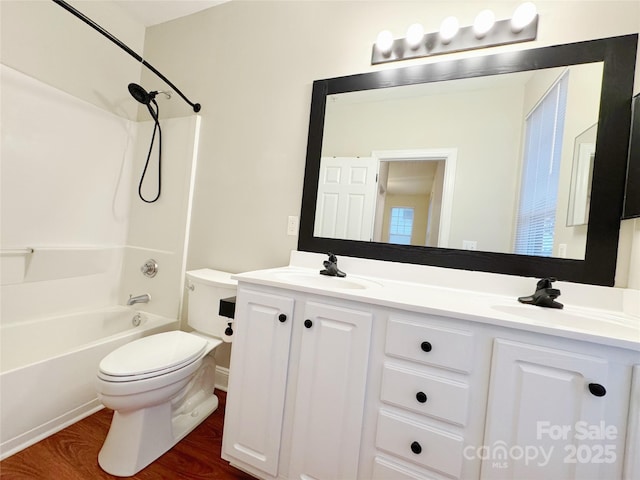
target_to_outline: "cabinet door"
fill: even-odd
[[[465,455],[478,456],[483,460],[481,477],[493,479],[540,478],[557,480],[618,478],[622,454],[620,436],[624,437],[624,426],[610,425],[607,415],[608,409],[625,408],[616,404],[617,399],[625,397],[615,392],[611,395],[595,396],[604,393],[597,385],[613,390],[618,386],[607,384],[609,363],[603,358],[499,339],[495,341],[494,347],[484,445],[472,449],[467,447]]]
[[[640,479],[640,365],[634,365],[632,373],[632,381],[628,420],[628,431],[625,451],[624,474],[623,478],[626,480]],[[638,113],[640,116],[640,105]]]
[[[372,318],[372,314],[308,301],[305,307],[304,328],[302,327],[301,352],[297,385],[290,471],[290,479],[355,479],[357,475]]]
[[[277,476],[283,417],[294,303],[293,298],[239,289],[234,326],[234,341],[232,350],[223,439],[223,451],[227,460],[237,459],[273,476]]]

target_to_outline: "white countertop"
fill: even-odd
[[[640,351],[640,317],[635,315],[636,291],[632,291],[634,315],[623,310],[625,294],[621,289],[572,284],[561,282],[554,283],[554,288],[566,289],[570,292],[565,299],[562,295],[558,300],[565,305],[564,309],[543,308],[519,303],[516,297],[533,294],[535,279],[470,272],[419,266],[399,266],[406,277],[412,277],[410,281],[398,280],[398,271],[393,271],[398,265],[370,260],[338,261],[339,268],[347,272],[347,278],[326,277],[319,274],[320,268],[308,268],[308,259],[300,260],[298,251],[294,253],[290,266],[244,273],[232,276],[240,282],[277,287],[421,313],[443,316],[557,336]],[[519,293],[498,294],[495,289],[512,290],[515,283]],[[357,275],[360,271],[368,273],[373,265],[380,275]],[[326,258],[317,254],[309,254],[314,260]],[[485,283],[497,284],[492,292]],[[596,308],[594,296],[604,308]],[[483,291],[472,287],[478,284],[483,285]]]

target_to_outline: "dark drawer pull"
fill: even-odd
[[[587,386],[591,394],[598,397],[602,397],[606,395],[606,391],[605,387],[600,384],[595,383],[591,383]]]
[[[310,319],[306,319],[304,322],[304,326],[307,328],[311,328],[313,324],[313,323]]]
[[[422,393],[421,391],[416,394],[416,400],[420,403],[425,403],[427,400],[427,396],[423,391]]]
[[[422,448],[420,444],[416,441],[413,441],[411,445],[411,449],[414,454],[419,454],[422,452]]]
[[[283,323],[287,320],[287,316],[285,314],[281,313],[278,317],[279,321],[282,323]]]
[[[432,346],[430,342],[426,341],[425,341],[421,343],[421,349],[425,352],[429,352],[432,350]]]

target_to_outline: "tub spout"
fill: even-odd
[[[127,305],[132,305],[138,303],[147,303],[149,302],[151,298],[150,294],[144,294],[133,297],[135,296],[130,295],[128,300],[127,301]]]

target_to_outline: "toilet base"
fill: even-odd
[[[216,395],[212,395],[204,401],[190,414],[179,415],[172,420],[171,415],[172,408],[170,402],[137,411],[123,413],[115,412],[108,435],[98,456],[98,463],[104,471],[114,476],[125,477],[132,476],[147,466],[174,446],[218,408],[219,401]]]
[[[217,409],[219,402],[218,397],[213,393],[215,366],[213,355],[209,355],[203,360],[203,365],[185,388],[182,394],[158,405],[125,412],[115,411],[109,431],[98,457],[98,463],[105,472],[118,477],[129,477],[143,469],[175,445]]]

